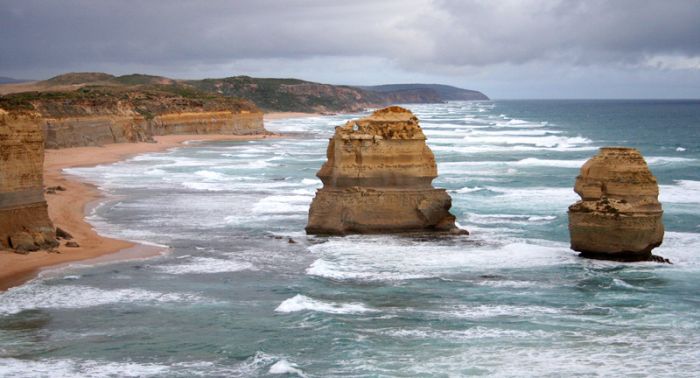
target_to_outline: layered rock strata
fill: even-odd
[[[49,217],[43,191],[43,163],[44,157],[43,136],[38,119],[26,116],[13,116],[0,109],[0,249],[13,249],[20,252],[26,252],[42,249],[48,249],[58,246],[53,225]]]
[[[317,174],[323,183],[323,188],[318,190],[310,208],[306,232],[313,234],[383,233],[436,231],[460,233],[467,233],[455,226],[455,217],[450,213],[451,199],[444,189],[433,188],[432,181],[437,175],[437,168],[433,154],[415,116],[404,108],[393,106],[373,112],[369,117],[351,121],[336,128],[327,148],[327,160]]]
[[[240,112],[222,111],[196,112],[167,113],[148,119],[137,113],[118,115],[63,117],[59,118],[48,117],[41,120],[46,142],[46,148],[54,149],[61,148],[87,146],[97,146],[113,143],[144,142],[152,141],[154,136],[180,134],[215,134],[248,135],[266,133],[263,124],[263,116],[261,112],[244,111]]]
[[[643,157],[636,149],[621,147],[603,147],[599,153],[584,164],[576,180],[575,191],[582,199],[569,207],[569,227],[572,249],[581,252],[581,256],[588,257],[629,261],[648,260],[652,259],[651,250],[662,243],[664,232],[662,220],[662,207],[658,200],[659,189],[656,179],[650,171]]]
[[[193,91],[177,87],[134,88],[110,87],[86,87],[74,91],[56,92],[31,92],[0,96],[0,108],[13,114],[20,114],[36,118],[43,129],[46,149],[88,146],[97,146],[112,143],[153,141],[153,136],[177,134],[228,134],[235,135],[268,134],[263,125],[263,114],[255,105],[248,101]]]

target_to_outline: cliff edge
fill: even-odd
[[[20,114],[36,119],[43,131],[46,148],[61,148],[87,146],[98,146],[111,143],[140,142],[152,141],[152,136],[178,134],[225,134],[238,135],[265,134],[262,112],[251,102],[177,87],[154,85],[128,87],[118,86],[87,86],[68,91],[29,92],[0,96],[0,108],[11,114]]]

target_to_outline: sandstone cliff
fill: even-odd
[[[21,252],[52,248],[58,245],[53,225],[48,216],[47,207],[43,191],[43,166],[44,155],[42,131],[37,118],[28,116],[14,116],[0,109],[0,249],[14,249]]]
[[[636,149],[620,147],[604,147],[599,153],[584,164],[576,181],[575,190],[582,199],[569,207],[569,227],[571,239],[571,248],[582,253],[584,257],[604,258],[620,260],[647,260],[652,257],[651,250],[662,243],[664,231],[661,205],[658,201],[658,185],[641,154]]]
[[[43,189],[43,169],[44,147],[51,148],[94,146],[110,143],[151,141],[155,135],[186,134],[266,134],[261,113],[251,102],[179,88],[153,85],[147,88],[117,87],[82,87],[76,90],[20,93],[0,97],[0,248],[27,251],[57,247],[55,230],[48,215]]]
[[[443,231],[460,232],[455,225],[455,217],[449,213],[451,199],[444,189],[434,189],[431,182],[437,175],[437,168],[433,154],[425,142],[426,138],[421,129],[415,116],[408,110],[394,106],[376,111],[369,117],[347,122],[344,126],[336,127],[335,135],[330,139],[327,151],[327,160],[317,174],[324,184],[323,188],[318,190],[310,208],[307,233],[318,234],[376,233],[426,231]]]
[[[241,135],[267,133],[264,128],[262,114],[253,104],[247,101],[171,87],[152,86],[147,88],[98,87],[85,87],[71,91],[22,93],[0,97],[0,108],[15,114],[23,114],[36,118],[43,130],[46,148],[57,148],[101,145],[111,143],[151,141],[155,135],[186,134],[230,134]]]

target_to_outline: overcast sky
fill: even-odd
[[[442,83],[480,90],[494,98],[700,98],[700,0],[569,0],[399,0],[395,1],[353,0],[341,1],[187,0],[0,0],[0,76],[34,79],[43,79],[69,71],[101,71],[115,74],[146,73],[181,78],[224,77],[238,75],[273,77],[293,77],[336,84]]]

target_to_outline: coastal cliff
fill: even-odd
[[[77,90],[61,92],[35,92],[14,94],[0,97],[0,109],[33,117],[37,120],[44,134],[46,148],[60,148],[86,146],[97,146],[112,143],[152,141],[153,136],[179,134],[219,134],[246,135],[267,133],[263,125],[263,114],[251,102],[204,93],[187,91],[173,92],[172,88],[144,88],[84,87]]]
[[[662,207],[658,200],[659,189],[656,179],[649,169],[643,157],[636,149],[621,147],[603,147],[598,154],[582,165],[580,175],[576,178],[575,191],[582,199],[569,207],[569,226],[572,249],[580,252],[585,257],[632,261],[647,260],[652,258],[651,250],[662,243],[664,232],[662,220]]]
[[[40,249],[49,249],[57,246],[55,230],[48,215],[43,186],[43,163],[44,159],[43,134],[36,117],[28,116],[14,116],[0,109],[0,249],[13,249],[19,252],[28,252]]]
[[[70,91],[19,93],[0,97],[0,248],[24,252],[57,247],[56,232],[50,219],[44,195],[43,168],[45,148],[54,149],[71,147],[100,146],[104,144],[152,141],[154,136],[181,134],[193,135],[215,134],[238,135],[269,134],[263,127],[262,113],[249,101],[192,91],[154,86],[146,88],[104,87],[84,87]]]
[[[451,199],[444,189],[434,189],[431,182],[437,175],[437,168],[433,153],[425,142],[426,138],[413,114],[404,108],[394,106],[376,111],[369,117],[351,121],[342,126],[336,127],[335,135],[330,139],[327,151],[327,160],[317,174],[324,184],[323,188],[318,190],[310,208],[307,232],[313,234],[330,234],[441,231],[461,232],[455,225],[455,217],[449,213]]]
[[[48,80],[15,84],[0,84],[0,94],[5,94],[34,91],[44,92],[71,91],[84,87],[135,88],[150,88],[177,93],[185,92],[189,95],[198,92],[199,98],[203,92],[208,95],[244,99],[252,102],[258,107],[266,111],[301,112],[353,112],[395,104],[422,103],[437,103],[454,100],[458,101],[489,100],[482,92],[445,85],[431,84],[400,84],[373,86],[352,86],[327,84],[288,78],[257,78],[246,76],[238,76],[197,80],[180,80],[159,76],[136,74],[117,76],[96,72],[79,72],[59,75]]]

